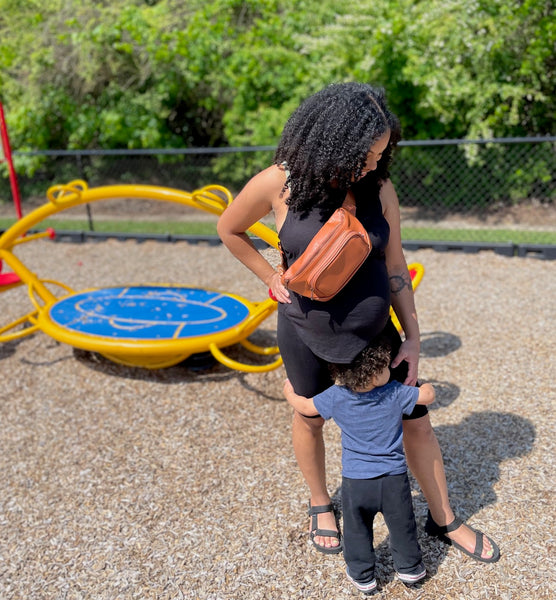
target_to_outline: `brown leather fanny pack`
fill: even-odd
[[[361,223],[345,204],[338,208],[313,238],[305,250],[282,275],[282,283],[290,290],[314,300],[325,301],[330,300],[346,285],[368,256],[372,247],[368,234]]]

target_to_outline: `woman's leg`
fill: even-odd
[[[418,483],[427,501],[433,519],[437,525],[444,526],[452,522],[455,518],[449,499],[445,471],[440,447],[432,426],[426,407],[417,405],[414,416],[404,417],[403,424],[403,440],[408,466]],[[445,535],[472,552],[475,547],[476,535],[467,525],[463,524],[457,529]],[[396,356],[402,339],[390,320],[386,326],[384,332],[392,347],[392,358]],[[407,373],[407,364],[403,360],[397,368],[391,370],[391,378],[401,382],[405,380]],[[483,534],[483,550],[481,556],[489,559],[493,554],[493,549],[487,537]]]
[[[325,467],[325,450],[322,430],[324,422],[323,418],[308,418],[294,412],[292,428],[292,438],[294,450],[298,465],[309,488],[311,506],[321,506],[331,504],[331,499],[327,489]],[[326,363],[314,355],[298,337],[296,331],[279,309],[278,320],[278,342],[288,377],[296,392],[308,397],[312,397],[332,384]],[[338,531],[334,513],[331,511],[317,515],[318,528]],[[338,539],[324,536],[315,536],[313,541],[316,545],[328,548],[339,545]]]
[[[428,414],[422,417],[403,421],[404,445],[409,468],[416,479],[427,501],[433,520],[440,526],[444,526],[452,522],[456,518],[450,506],[445,471],[441,451]],[[476,533],[463,523],[458,529],[445,535],[465,547],[468,551],[473,552],[476,541]],[[482,558],[490,558],[493,554],[493,550],[487,536],[483,535],[483,545]]]
[[[330,504],[331,500],[327,488],[325,466],[325,451],[322,428],[325,421],[321,418],[307,418],[296,412],[293,419],[292,432],[292,438],[294,450],[298,465],[309,488],[311,506],[321,506]],[[333,512],[318,514],[318,528],[337,531],[336,519]],[[328,548],[338,546],[338,539],[329,537],[315,536],[313,541],[316,545]]]

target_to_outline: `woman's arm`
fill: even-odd
[[[411,279],[403,252],[401,240],[401,231],[399,201],[393,185],[388,179],[381,188],[380,196],[384,215],[390,226],[390,239],[385,251],[387,271],[389,276],[391,296],[391,303],[403,329],[405,337],[398,354],[392,362],[392,367],[397,367],[404,359],[408,364],[408,374],[404,384],[409,385],[415,385],[417,381],[420,344],[420,334]]]
[[[316,409],[312,398],[307,398],[303,396],[296,394],[292,385],[287,378],[284,384],[284,394],[289,404],[298,412],[302,415],[309,417],[316,416],[319,414]]]
[[[276,166],[272,166],[254,176],[226,209],[219,219],[217,226],[218,233],[222,241],[234,256],[238,259],[258,277],[271,290],[278,302],[290,302],[288,290],[281,284],[280,275],[264,257],[258,251],[246,232],[249,227],[276,208],[275,204],[282,203],[280,195],[285,179]]]

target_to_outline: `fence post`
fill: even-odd
[[[84,173],[83,166],[82,155],[78,152],[76,155],[76,160],[78,168],[80,175],[80,179],[87,181]],[[94,224],[93,219],[92,212],[89,202],[85,206],[86,210],[88,223],[90,231],[94,231]]]

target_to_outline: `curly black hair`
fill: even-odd
[[[343,385],[352,390],[366,388],[372,384],[372,379],[384,370],[391,363],[391,346],[383,339],[379,339],[372,342],[361,351],[351,363],[345,364],[330,364],[329,367],[331,374],[338,384]]]
[[[306,212],[317,206],[322,210],[330,212],[341,205],[347,191],[363,170],[370,147],[388,131],[390,131],[390,141],[375,171],[370,172],[365,178],[373,178],[378,186],[389,177],[388,171],[393,149],[402,136],[398,119],[387,107],[383,90],[361,83],[351,82],[332,84],[306,99],[293,113],[285,126],[274,158],[275,164],[280,165],[285,162],[291,174],[286,183],[290,193],[287,203],[293,211]]]

